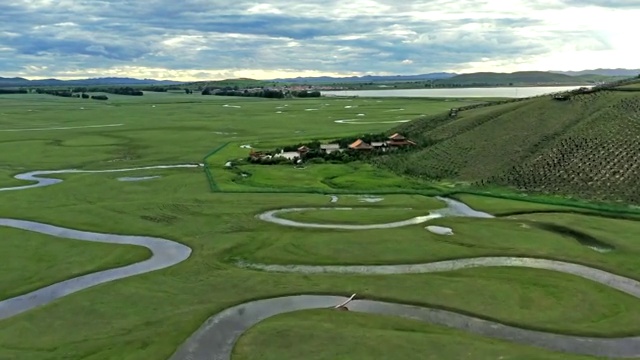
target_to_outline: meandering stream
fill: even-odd
[[[81,276],[54,284],[24,295],[0,301],[0,320],[5,319],[46,304],[78,291],[100,284],[165,268],[182,262],[190,256],[191,248],[171,240],[153,237],[109,234],[75,230],[26,220],[0,218],[0,226],[15,228],[64,238],[88,241],[145,246],[153,252],[151,258],[134,264]],[[595,338],[563,335],[522,329],[447,311],[403,304],[366,300],[354,300],[348,304],[351,311],[398,316],[453,328],[489,337],[570,353],[621,358],[628,357],[640,357],[640,337],[612,338]],[[348,299],[340,296],[299,295],[253,301],[229,308],[211,317],[171,355],[171,360],[191,360],[230,359],[234,344],[244,332],[259,322],[275,315],[306,309],[331,308]],[[552,270],[585,278],[624,292],[640,299],[640,285],[638,281],[585,266],[564,262],[531,258],[497,257],[453,260],[421,264],[406,264],[378,266],[325,266],[301,265],[238,264],[238,266],[262,271],[307,273],[396,274],[442,272],[474,267],[512,266]],[[399,222],[373,225],[350,225],[348,229],[357,230],[365,228],[388,228],[422,223],[439,217],[462,216],[492,218],[490,214],[476,211],[462,203],[451,199],[439,198],[448,205],[443,209],[433,211],[428,215]],[[40,176],[69,173],[103,173],[165,168],[194,167],[198,165],[169,165],[127,169],[105,170],[73,170],[37,171],[16,175],[17,179],[33,181],[37,184],[2,188],[0,191],[23,190],[61,183],[62,179],[44,178]],[[277,214],[287,210],[276,210],[258,215],[260,219],[285,226],[345,229],[342,224],[308,224],[277,218]]]
[[[164,165],[119,169],[97,170],[81,170],[77,169],[34,171],[18,174],[13,177],[16,179],[25,181],[36,182],[35,184],[0,188],[0,192],[5,191],[13,191],[30,189],[54,185],[62,182],[64,180],[42,176],[75,173],[103,173],[128,172],[141,170],[162,169],[185,168],[195,168],[201,166],[197,164],[181,164],[177,165]]]
[[[169,267],[186,260],[191,255],[191,248],[170,240],[154,237],[108,234],[76,230],[30,221],[0,218],[0,226],[30,231],[62,238],[86,241],[143,246],[151,250],[152,255],[149,259],[129,265],[76,277],[39,289],[23,295],[0,301],[0,320],[5,319],[46,304],[73,293],[104,283]]]

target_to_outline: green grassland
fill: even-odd
[[[217,167],[212,167],[212,173],[219,188],[225,191],[256,191],[260,190],[283,191],[307,191],[311,189],[328,192],[363,191],[389,191],[404,192],[408,190],[428,189],[430,185],[426,182],[396,175],[390,171],[376,168],[370,164],[360,162],[345,164],[308,164],[303,168],[298,168],[290,165],[278,166],[241,165],[233,169],[225,169],[220,165],[225,162],[216,161],[226,154],[223,152],[206,160],[208,164],[215,163]]]
[[[97,243],[88,243],[56,238],[50,236],[19,230],[2,228],[2,265],[0,269],[0,300],[23,294],[66,279],[83,274],[126,265],[141,261],[151,256],[150,252],[145,248],[126,245],[117,245]]]
[[[428,223],[454,228],[455,237],[442,237],[426,231],[423,224],[394,229],[355,231],[288,228],[257,220],[255,216],[267,210],[291,207],[369,207],[371,212],[287,214],[302,220],[361,223],[413,217],[401,207],[427,211],[441,206],[438,201],[414,194],[391,194],[428,189],[429,183],[398,176],[363,163],[344,165],[317,164],[302,170],[289,166],[241,166],[250,176],[241,181],[235,172],[223,168],[225,161],[247,156],[243,143],[265,148],[307,139],[323,139],[388,130],[393,124],[381,122],[399,116],[416,117],[452,108],[452,102],[415,99],[336,99],[278,100],[225,98],[160,93],[136,97],[114,96],[105,102],[34,95],[1,97],[0,130],[60,126],[66,127],[123,123],[118,127],[0,133],[1,160],[0,187],[21,184],[10,176],[27,170],[79,168],[101,169],[198,162],[219,144],[231,143],[207,160],[222,191],[212,192],[201,168],[133,171],[125,173],[69,174],[55,176],[66,181],[49,187],[0,193],[0,217],[38,221],[81,230],[164,237],[187,245],[194,250],[189,260],[166,269],[96,286],[0,322],[0,351],[2,359],[166,359],[208,317],[228,307],[254,299],[302,293],[349,295],[443,308],[522,327],[556,332],[609,337],[640,333],[640,302],[631,296],[590,281],[551,271],[514,268],[471,269],[435,274],[385,276],[278,274],[239,268],[233,263],[241,259],[270,264],[398,264],[492,255],[525,255],[579,262],[640,280],[637,259],[640,249],[632,235],[640,232],[640,222],[572,214],[534,214],[494,219],[444,218]],[[388,354],[416,356],[426,350],[432,359],[448,359],[470,353],[482,359],[496,356],[581,359],[401,319],[325,311],[292,313],[264,321],[245,335],[239,343],[233,358],[297,358],[301,354],[323,358],[374,358]],[[133,262],[148,255],[140,249],[49,238],[0,227],[1,292],[8,296],[79,274]],[[520,225],[532,220],[559,223],[594,235],[617,247],[612,253],[598,253],[560,235]],[[498,213],[556,209],[547,205],[462,195],[473,207]],[[344,192],[389,191],[380,202],[362,203],[360,195],[339,195],[336,204],[325,194],[265,192],[290,188]],[[364,113],[374,124],[337,124],[333,120]],[[117,176],[163,176],[144,182],[118,182]],[[385,111],[403,108],[405,113]]]
[[[395,317],[375,316],[366,314],[313,310],[281,315],[259,324],[244,335],[237,344],[234,353],[234,359],[270,360],[291,359],[327,360],[366,359],[404,359],[408,360],[473,359],[520,359],[579,360],[593,358],[543,351],[525,346],[516,346],[460,332],[425,324],[410,320],[401,320]],[[304,344],[304,346],[291,346],[291,344]],[[452,342],[452,337],[458,341]]]
[[[67,127],[124,124],[116,127],[77,129],[70,131],[1,132],[0,153],[13,153],[5,168],[10,164],[30,164],[31,168],[46,166],[51,163],[67,167],[119,167],[125,160],[127,164],[147,164],[151,161],[198,161],[210,150],[224,142],[238,140],[254,144],[280,142],[329,137],[333,138],[365,132],[380,132],[390,127],[385,121],[409,120],[422,115],[434,114],[465,103],[439,100],[405,99],[378,100],[356,99],[315,99],[279,100],[157,93],[148,93],[142,97],[125,96],[108,94],[111,100],[103,101],[57,97],[45,95],[2,95],[0,99],[3,103],[0,118],[4,129],[30,129],[62,126]],[[364,124],[336,124],[335,120],[356,118],[359,113],[365,113]],[[67,159],[67,163],[60,163],[60,159]],[[18,141],[25,146],[16,147]]]
[[[640,171],[636,159],[640,155],[637,141],[640,136],[640,99],[635,92],[602,91],[574,96],[568,101],[558,101],[544,97],[461,112],[456,118],[436,121],[427,118],[400,126],[395,130],[404,131],[424,144],[423,148],[408,155],[392,155],[376,159],[376,163],[400,173],[435,181],[462,181],[482,187],[491,186],[509,191],[554,195],[602,201],[640,204]]]
[[[278,217],[300,222],[322,224],[377,224],[404,220],[419,216],[424,216],[428,211],[408,208],[404,209],[366,208],[357,208],[349,210],[341,210],[337,209],[331,210],[312,210],[290,213],[279,214]]]

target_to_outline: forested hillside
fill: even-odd
[[[403,174],[435,180],[467,181],[476,185],[509,187],[521,191],[537,193],[560,194],[595,200],[620,201],[640,204],[640,91],[599,91],[594,93],[574,95],[567,101],[554,100],[551,96],[458,112],[458,117],[441,116],[421,119],[403,125],[393,130],[405,133],[420,144],[420,149],[407,153],[387,155],[374,160],[379,164]]]

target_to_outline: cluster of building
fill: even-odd
[[[402,135],[398,133],[396,133],[388,137],[387,141],[374,142],[368,143],[360,139],[357,140],[351,144],[348,145],[348,148],[354,150],[378,150],[385,151],[398,148],[407,146],[416,145],[416,143],[406,138]],[[326,144],[329,145],[337,145],[335,144]]]
[[[391,150],[408,146],[416,145],[416,143],[406,138],[402,134],[396,133],[388,137],[386,141],[371,142],[369,143],[359,139],[348,145],[347,148],[342,148],[340,144],[334,143],[320,145],[320,151],[327,154],[344,151],[348,149],[359,151],[371,151],[376,150],[384,152]],[[269,155],[262,152],[251,150],[250,157],[255,160],[260,159],[269,159],[273,157],[283,157],[289,159],[301,158],[312,149],[306,146],[302,146],[295,150],[297,151],[282,152],[273,155]]]

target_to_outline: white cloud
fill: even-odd
[[[282,11],[275,7],[275,6],[268,4],[264,3],[262,4],[258,4],[254,5],[247,9],[247,13],[254,14],[282,14]]]
[[[0,63],[0,76],[54,77],[125,76],[185,80],[245,77],[265,78],[286,76],[323,75],[399,74],[450,71],[456,72],[579,69],[601,67],[638,67],[635,35],[629,28],[640,16],[640,0],[408,0],[400,2],[393,0],[328,0],[320,2],[236,0],[232,2],[225,0],[148,0],[141,2],[126,0],[16,0],[0,5],[0,49],[3,59]]]

